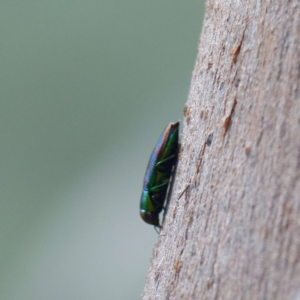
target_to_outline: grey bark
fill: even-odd
[[[152,265],[147,277],[142,299],[271,299],[300,299],[300,96],[300,0],[250,1],[207,0],[206,13],[188,99],[184,109],[185,117],[179,159],[174,183],[164,223],[153,253]]]

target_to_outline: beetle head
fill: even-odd
[[[159,218],[157,213],[150,212],[145,210],[140,210],[140,215],[143,220],[147,223],[155,226],[160,228],[159,222]]]

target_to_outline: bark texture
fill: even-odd
[[[188,100],[184,109],[185,120],[183,125],[182,144],[174,184],[163,227],[153,253],[152,265],[147,277],[142,299],[235,299],[300,299],[300,96],[300,0],[247,0],[207,0],[206,13]]]

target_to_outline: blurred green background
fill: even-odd
[[[0,77],[0,152],[1,156],[0,183],[0,300],[126,299],[140,299],[153,250],[158,237],[152,226],[143,223],[139,216],[139,202],[144,174],[150,154],[159,136],[168,123],[182,118],[182,112],[188,93],[202,21],[204,5],[202,1],[100,1],[41,1],[1,1],[0,8]]]

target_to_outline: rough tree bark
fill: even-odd
[[[184,110],[185,119],[183,128],[182,143],[174,184],[163,227],[153,253],[152,266],[147,277],[142,299],[300,299],[300,62],[300,0],[247,0],[207,0],[206,13],[188,100]]]

